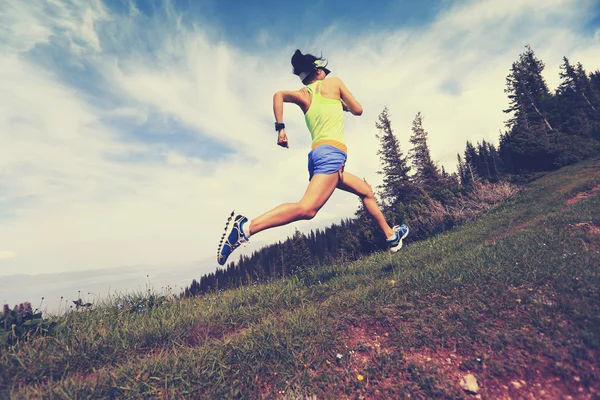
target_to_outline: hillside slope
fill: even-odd
[[[286,280],[153,306],[144,295],[114,298],[90,312],[71,313],[58,320],[59,325],[48,337],[37,337],[3,350],[0,356],[1,397],[26,398],[337,398],[476,398],[460,387],[461,378],[470,373],[476,378],[482,398],[593,398],[600,395],[600,162],[596,160],[561,169],[528,184],[521,193],[474,222],[434,238],[408,246],[396,255],[377,254],[349,264],[320,268]]]

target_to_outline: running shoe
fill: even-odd
[[[402,240],[407,236],[409,232],[409,228],[405,225],[401,225],[399,226],[394,226],[393,231],[395,232],[395,236],[391,239],[386,240],[389,249],[391,253],[394,253],[401,249],[402,245]]]
[[[233,210],[226,223],[225,232],[222,236],[219,246],[217,256],[217,260],[220,265],[224,265],[226,263],[229,256],[232,252],[242,244],[247,243],[248,239],[244,234],[242,228],[243,224],[249,220],[241,214],[235,215],[235,211]]]

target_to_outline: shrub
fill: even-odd
[[[16,343],[20,340],[36,334],[44,334],[57,323],[44,320],[41,312],[34,312],[30,302],[25,302],[15,306],[12,311],[7,303],[4,305],[2,314],[0,316],[0,346],[12,345]]]

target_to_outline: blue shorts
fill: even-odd
[[[329,174],[336,173],[341,170],[343,172],[347,156],[345,152],[333,146],[324,144],[318,146],[308,154],[308,159],[309,181],[311,180],[314,174]]]

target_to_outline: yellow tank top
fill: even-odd
[[[327,144],[338,148],[347,153],[347,148],[345,144],[344,127],[344,118],[342,105],[340,100],[322,97],[320,90],[322,81],[316,81],[306,87],[312,97],[311,105],[305,115],[306,124],[311,134],[312,140],[311,146],[313,149],[320,145]]]

